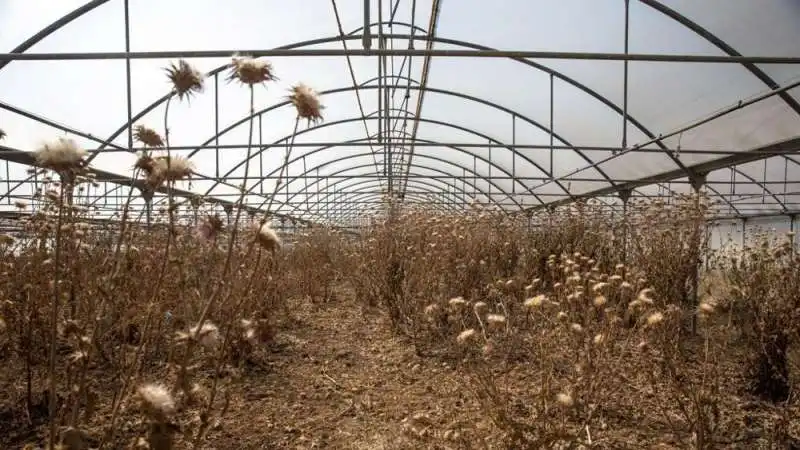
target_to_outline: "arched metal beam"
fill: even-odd
[[[301,194],[308,197],[308,190],[316,186],[321,183],[325,176],[338,176],[348,171],[366,168],[370,167],[370,163],[360,165],[347,167],[319,177],[301,190],[291,193],[289,197],[284,201],[274,200],[281,205],[290,207],[292,212],[298,211],[301,205],[290,203],[294,198]],[[359,154],[327,161],[319,165],[306,170],[303,174],[296,176],[299,178],[306,176],[317,169],[334,163],[346,160],[371,155],[367,152]],[[454,179],[464,178],[455,176],[438,168],[418,164],[413,167],[433,171]],[[471,187],[474,191],[486,196],[495,204],[500,206],[498,201],[494,199],[485,191],[479,188],[473,183],[463,180],[465,184]],[[451,187],[461,192],[465,197],[468,193],[454,184],[438,179],[431,179],[431,181],[438,182],[447,187]],[[428,158],[433,159],[439,162],[448,163],[462,169],[464,168],[454,163],[435,157]],[[300,211],[301,214],[309,213],[313,214],[308,208],[308,202],[305,200],[306,211]],[[268,200],[264,200],[260,205],[255,207],[261,210]],[[512,197],[512,201],[521,208],[521,206]],[[358,178],[361,174],[355,174],[352,178]],[[163,197],[158,199],[158,203],[164,200]],[[334,182],[334,186],[342,181]],[[275,210],[280,212],[280,206]],[[326,198],[331,194],[326,193]],[[463,200],[468,203],[466,199]]]
[[[382,199],[382,194],[373,192],[358,193],[348,199],[348,207],[337,218],[343,222],[354,219],[363,214],[373,212],[381,202],[377,202],[372,199]],[[426,205],[433,206],[435,210],[447,212],[461,212],[464,210],[449,204],[444,201],[431,203],[429,196],[436,197],[437,193],[413,193],[408,195],[410,200],[406,205]],[[425,188],[420,188],[424,192]]]
[[[730,56],[743,56],[738,51],[725,41],[697,23],[693,21],[684,15],[656,0],[640,0],[640,2],[652,8],[662,14],[676,21],[704,39],[725,53]],[[770,89],[774,90],[780,88],[779,84],[755,64],[750,62],[743,62],[741,65],[766,85]],[[800,103],[787,92],[780,92],[779,96],[785,103],[800,116]],[[783,155],[798,165],[800,162]]]
[[[409,29],[412,29],[412,25],[406,22],[395,21],[389,22],[384,21],[380,22],[376,21],[369,24],[370,29],[371,28],[382,25],[386,25],[390,24],[394,26],[398,26],[405,27]],[[361,26],[346,34],[349,36],[354,36],[352,35],[361,36],[356,34],[364,30],[364,26]],[[428,31],[420,27],[415,25],[413,28],[414,30],[419,31],[425,35],[427,35]]]
[[[471,169],[441,158],[426,155],[427,158],[446,164],[454,166],[457,168],[485,181],[495,188],[504,195],[511,198],[510,194],[504,189],[489,178],[479,174]],[[513,175],[500,166],[495,165],[483,157],[472,153],[457,147],[450,147],[455,150],[481,161],[491,165],[501,172],[510,177]],[[310,171],[326,165],[335,163],[346,159],[370,155],[371,153],[363,153],[330,160],[323,164],[313,167],[296,178],[307,176]],[[332,146],[325,146],[300,155],[289,161],[289,166],[300,161],[304,158],[329,149]],[[263,182],[264,178],[260,178],[257,182],[248,189],[247,195],[255,195],[253,191]],[[268,178],[277,175],[280,169],[280,165],[264,176]],[[214,185],[201,196],[212,196],[212,191],[219,185]],[[472,187],[481,192],[482,195],[488,195],[476,187],[473,183],[469,183]],[[346,120],[350,122],[359,121],[363,118],[352,118]],[[444,175],[451,176],[458,178],[461,176],[443,172]],[[337,124],[337,122],[330,122],[322,126],[331,126]],[[225,176],[230,175],[238,166],[230,170]],[[361,142],[366,139],[357,139],[349,142]],[[91,204],[96,203],[100,198],[96,198]],[[515,201],[519,208],[523,207]],[[537,200],[541,202],[541,199],[537,196]],[[267,200],[265,200],[262,205],[266,204]],[[304,129],[302,132],[309,131]]]
[[[507,191],[495,183],[489,178],[479,174],[472,169],[442,158],[431,155],[425,155],[425,159],[430,159],[442,163],[451,165],[462,170],[462,175],[448,173],[437,169],[444,175],[456,178],[463,178],[463,170],[471,174],[475,177],[479,177],[484,181],[498,189],[502,194],[510,198],[511,196]],[[313,167],[309,168],[299,175],[294,176],[297,180],[307,176],[312,171],[328,165],[350,159],[371,155],[371,151],[352,155],[347,155],[326,161]],[[300,161],[306,156],[315,154],[325,150],[330,147],[326,146],[312,151],[291,160],[289,166],[293,163]],[[485,159],[465,151],[459,148],[458,150],[474,158],[476,158],[488,163]],[[280,167],[277,167],[266,176],[271,177],[279,173]],[[259,181],[249,188],[248,192],[260,185],[263,181],[263,177]],[[513,176],[503,168],[498,166],[498,170],[510,177]],[[357,142],[364,141],[362,139],[352,141]],[[522,206],[515,202],[521,209]],[[542,201],[537,197],[540,202]]]
[[[380,192],[375,192],[373,189],[380,186],[376,186],[376,180],[366,180],[365,182],[359,183],[358,188],[351,191],[342,192],[341,194],[344,198],[337,199],[333,202],[319,201],[319,205],[334,203],[338,205],[344,205],[346,208],[338,208],[337,211],[346,213],[353,210],[353,203],[358,196],[371,195],[381,198],[385,194]],[[444,192],[440,190],[438,186],[426,183],[421,183],[415,179],[414,186],[429,195],[439,196],[443,196]],[[459,211],[460,209],[450,204],[450,210]],[[317,203],[313,203],[308,206],[317,205]],[[339,218],[346,218],[344,215]],[[372,190],[366,191],[368,189]]]
[[[513,182],[519,182],[524,189],[526,186],[515,179],[513,174],[503,167],[498,165],[482,156],[468,151],[460,147],[452,145],[441,145],[444,147],[449,148],[492,167],[508,177]],[[484,175],[478,174],[474,169],[456,164],[446,159],[436,157],[429,155],[425,155],[430,159],[435,159],[443,163],[456,166],[456,167],[473,175],[474,178],[479,178],[493,186],[505,195],[510,196],[509,192],[498,185],[489,177]],[[325,151],[335,146],[327,145],[315,149],[298,156],[290,160],[288,166],[299,162],[307,157]],[[363,138],[343,142],[341,146],[345,147],[350,143],[366,142],[369,139]],[[265,177],[269,178],[278,174],[280,166],[268,173]],[[250,189],[255,189],[264,183],[264,178],[260,178]],[[345,120],[352,121],[362,120],[362,118],[343,119]],[[435,143],[435,141],[425,140],[419,140],[420,142]],[[541,199],[535,194],[531,194],[541,203]],[[399,145],[395,145],[394,148],[403,148]],[[461,175],[452,175],[455,177],[461,177]],[[332,162],[340,162],[341,159]],[[362,156],[365,154],[360,154],[357,156]],[[366,154],[370,156],[371,152]],[[372,118],[371,115],[367,118]]]
[[[415,180],[421,185],[427,185],[442,192],[442,187],[451,188],[459,192],[462,201],[467,202],[468,193],[456,184],[436,179],[431,179],[430,182],[424,182],[421,180]],[[345,168],[333,173],[332,175],[338,175],[350,170],[368,168],[368,164],[358,166]],[[289,199],[283,204],[288,204],[292,207],[291,211],[296,211],[302,206],[299,204],[291,204],[288,202],[301,193],[293,193]],[[323,197],[318,199],[313,204],[325,202],[332,195],[329,191],[332,186],[328,186]],[[365,183],[364,181],[350,184],[348,187],[362,185],[368,182],[373,182],[376,180],[367,180]],[[322,177],[309,186],[309,188],[322,183]],[[309,204],[307,202],[302,205],[306,208],[306,212],[311,212]],[[430,168],[415,165],[414,168],[423,168],[431,170]],[[312,194],[303,193],[308,198]],[[441,183],[437,185],[432,182]],[[262,203],[259,207],[263,207]]]
[[[19,52],[23,52],[35,44],[73,20],[85,14],[108,1],[95,0],[65,16],[59,19],[17,47]],[[558,71],[524,58],[509,58],[538,69],[574,86],[598,100],[622,116],[624,112],[615,104],[595,91]],[[136,114],[99,147],[98,151],[110,143],[136,121],[165,101],[174,94],[171,92],[156,101]],[[478,50],[494,50],[489,47],[462,41],[437,37],[409,35],[401,38],[411,40],[426,40]],[[361,35],[346,35],[305,41],[278,47],[278,49],[290,49],[345,40],[351,40],[362,39]],[[641,124],[628,114],[625,114],[625,118],[651,139],[655,139],[654,135]],[[683,164],[672,155],[661,142],[655,142],[680,168],[685,170]],[[207,76],[218,74],[231,65],[227,64],[208,72]],[[89,161],[98,154],[94,152],[89,157]],[[389,38],[400,37],[389,34]],[[773,197],[779,202],[776,196],[770,192]],[[686,176],[692,176],[688,171]],[[400,22],[396,25],[404,26]],[[721,194],[717,193],[720,197],[724,198]],[[765,186],[761,186],[768,192]]]
[[[495,103],[465,94],[438,88],[427,87],[423,90],[428,92],[452,96],[477,102],[515,116],[549,134],[553,134],[553,137],[565,145],[569,146],[585,160],[591,164],[591,159],[581,152],[558,134],[550,132],[548,128],[530,118]],[[210,144],[223,135],[247,123],[256,116],[260,116],[278,108],[291,105],[290,101],[286,100],[255,112],[231,124],[207,140],[195,149],[188,153],[189,158]],[[475,135],[489,141],[504,145],[504,148],[518,156],[535,167],[541,172],[552,177],[546,169],[509,145],[475,130],[439,121],[428,120],[429,122],[458,129]],[[351,86],[319,92],[321,96],[367,89],[377,89],[379,86],[363,86],[359,88]],[[275,141],[252,155],[251,158],[257,156],[266,149],[279,143],[287,140],[290,136]],[[298,131],[298,135],[306,132],[325,127],[328,123],[324,123],[307,129]],[[556,183],[567,196],[571,197],[570,191],[558,180]],[[600,170],[594,168],[606,178],[608,183],[614,186],[614,182]],[[411,86],[410,90],[422,90],[417,86]],[[243,165],[243,161],[233,168],[236,169]]]
[[[76,19],[104,4],[110,0],[92,0],[70,12],[43,28],[38,32],[24,41],[13,49],[10,53],[23,53],[52,34]],[[0,61],[0,71],[12,61]]]
[[[476,184],[468,181],[463,175],[464,172],[473,176],[470,178],[478,178],[477,172],[469,168],[445,159],[431,155],[424,155],[423,158],[454,167],[461,170],[462,174],[457,175],[447,172],[441,168],[421,164],[414,167],[433,171],[437,172],[444,176],[459,180],[468,185],[476,192],[482,195],[491,196],[488,192],[482,189],[478,188]],[[294,176],[292,182],[302,180],[314,176],[310,174],[323,167],[333,164],[351,159],[362,158],[371,154],[367,152],[343,156],[335,159],[326,161],[310,168],[306,168],[304,172],[298,175]],[[481,176],[480,179],[497,188],[501,194],[512,201],[522,210],[522,207],[507,191],[499,187],[489,179]],[[359,165],[345,168],[333,173],[320,176],[320,178],[339,175],[343,172],[354,169],[368,167],[368,165]],[[305,194],[309,187],[314,186],[314,182],[312,184],[305,186],[299,191],[294,194]],[[345,179],[339,179],[332,184],[334,188],[341,183],[348,181]],[[355,174],[351,177],[356,178],[365,176],[365,174]],[[345,190],[349,185],[339,186]],[[277,169],[271,173],[274,174]]]
[[[468,128],[444,122],[421,118],[421,122],[431,123],[452,128],[475,135],[485,140],[502,145],[506,149],[534,167],[545,175],[551,176],[543,167],[524,154],[515,149],[510,145],[484,134]],[[535,126],[549,134],[548,128],[525,116],[514,111],[491,102],[467,95],[442,89],[427,87],[428,91],[445,95],[449,95],[478,102],[517,117],[521,120]],[[259,116],[281,107],[290,105],[290,101],[284,101],[263,109],[236,122],[221,130],[186,156],[190,158],[223,135]],[[350,120],[323,123],[297,132],[296,136],[312,131],[342,123],[365,120],[361,117]],[[262,147],[251,155],[251,160],[267,150],[289,139],[291,135],[286,136]],[[324,94],[344,93],[353,91],[357,88],[351,86],[320,92]],[[223,179],[245,164],[244,160],[235,166],[222,176]],[[531,194],[541,203],[544,202],[523,183],[518,182],[520,186]],[[554,132],[553,136],[565,145],[572,147],[570,143]],[[572,197],[567,188],[559,183],[566,196]],[[592,161],[576,148],[575,151],[586,160]],[[377,89],[377,86],[366,86],[359,89]],[[215,184],[203,195],[209,195],[212,190],[216,188]],[[604,176],[613,187],[614,182],[607,176]],[[211,180],[218,184],[220,180]],[[252,187],[258,187],[258,183]],[[466,152],[472,155],[475,153]]]
[[[510,149],[510,145],[499,140],[479,132],[454,124],[436,120],[424,118],[419,118],[421,122],[434,124],[454,129],[474,135],[489,142],[496,143],[511,151],[523,160],[546,174],[538,164],[523,154]],[[327,122],[304,130],[298,131],[297,135],[327,127],[340,124],[364,120],[377,120],[379,117],[372,116],[364,118],[360,117],[356,118],[345,119],[333,122]],[[265,151],[288,139],[288,137],[276,141],[272,144],[263,147],[251,155],[251,159],[256,157]],[[244,165],[244,161],[242,161],[228,171],[223,177],[231,175],[236,170]],[[525,185],[521,184],[525,190],[535,197],[541,202],[541,199]],[[255,183],[251,189],[257,187],[259,183]],[[571,196],[565,188],[566,196]],[[464,150],[471,155],[477,155],[473,153]],[[194,153],[200,151],[200,149],[191,152]],[[211,187],[206,195],[212,191]],[[500,169],[500,166],[495,166]]]
[[[438,191],[430,191],[430,193],[445,192],[441,190],[444,187],[454,189],[452,193],[457,195],[464,204],[469,204],[470,199],[468,194],[464,189],[453,183],[448,183],[437,179],[428,181],[417,179],[413,180],[417,185],[429,187],[432,189],[438,189]],[[329,203],[329,198],[336,195],[332,191],[333,186],[327,186],[324,194],[315,200],[311,202],[307,200],[312,194],[304,192],[297,192],[292,194],[292,197],[302,194],[307,198],[304,201],[307,210],[324,203]],[[349,184],[338,192],[344,194],[355,191],[350,189],[357,187],[374,187],[378,180],[373,178],[359,181]],[[365,164],[354,168],[357,169],[367,167]],[[415,167],[428,169],[425,167],[415,166]],[[433,181],[438,182],[442,184],[435,184]],[[357,178],[356,174],[353,178]],[[288,201],[283,203],[288,204]]]
[[[373,200],[380,197],[377,193],[367,193],[360,193],[347,200],[353,203],[349,204],[347,209],[337,216],[337,223],[345,223],[356,219],[360,216],[370,212],[378,203]],[[426,204],[433,207],[436,211],[445,212],[458,212],[463,211],[453,206],[440,202],[430,204],[428,199],[421,195],[415,195],[409,194],[410,201],[408,205],[419,205]]]
[[[290,196],[285,201],[275,200],[278,204],[275,215],[284,206],[291,208],[292,212],[298,211],[300,205],[290,203],[296,196],[301,194],[307,196],[308,189],[313,187],[320,183],[325,176],[321,176],[302,190],[290,194]],[[353,158],[367,156],[371,153],[364,153],[357,155],[352,155],[348,157],[326,162],[311,168],[297,177],[309,176],[308,174],[320,167]],[[370,167],[370,163],[361,165],[347,167],[326,175],[329,176],[336,176],[348,171]],[[454,179],[458,179],[462,177],[455,176],[438,168],[416,164],[414,167],[437,172]],[[462,192],[465,195],[469,195],[464,190],[455,185],[439,179],[431,179],[447,187],[451,187]],[[464,183],[471,187],[474,191],[491,198],[484,190],[480,189],[474,184],[465,180]],[[429,157],[442,163],[450,164],[462,169],[463,167],[456,164],[437,157]],[[165,201],[165,197],[160,197],[154,200],[153,207]],[[314,214],[308,208],[306,201],[306,211],[299,211],[302,214]],[[265,200],[255,208],[259,210],[266,204],[267,200]],[[334,186],[343,181],[341,180],[334,183]],[[360,175],[353,175],[353,178],[358,178]],[[521,206],[512,198],[512,199],[521,209]],[[495,204],[499,205],[498,201],[494,200]],[[142,210],[139,217],[143,214]]]

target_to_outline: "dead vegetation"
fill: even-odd
[[[800,271],[793,236],[765,236],[753,246],[735,253],[709,251],[704,228],[709,203],[700,195],[631,205],[623,217],[592,201],[527,216],[512,216],[478,208],[449,216],[425,210],[392,210],[387,219],[354,238],[327,228],[306,229],[288,246],[264,218],[229,207],[225,219],[199,199],[175,200],[171,187],[192,177],[191,162],[170,152],[167,108],[163,135],[145,126],[136,127],[136,139],[162,154],[142,153],[133,170],[150,188],[141,194],[151,210],[155,189],[166,188],[166,205],[148,226],[128,223],[131,192],[118,223],[98,226],[73,195],[93,180],[86,169],[86,152],[66,138],[42,146],[36,162],[52,174],[39,193],[21,236],[0,238],[0,343],[8,391],[2,399],[3,447],[81,449],[93,448],[342,448],[797,448],[796,346],[800,325]],[[229,76],[253,94],[254,86],[278,80],[269,62],[236,56]],[[167,69],[178,101],[202,93],[203,76],[183,60]],[[322,119],[322,106],[314,91],[300,83],[291,90],[297,128],[301,118],[312,124]],[[248,189],[244,182],[237,204],[242,204]],[[283,156],[284,167],[293,149],[291,144]],[[32,207],[17,201],[20,211]]]

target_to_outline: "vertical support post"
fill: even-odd
[[[126,91],[128,130],[128,147],[130,150],[133,146],[132,104],[132,90],[131,61],[130,56],[126,56],[125,64],[126,70]],[[124,0],[124,13],[125,35],[125,51],[129,54],[131,50],[130,27],[130,19],[129,0]]]
[[[290,172],[290,168],[291,164],[287,159],[285,179],[284,181],[284,187],[285,197],[284,204],[288,209],[289,194]],[[290,149],[290,144],[288,138],[286,141],[286,153],[288,156]]]
[[[462,193],[466,193],[467,192],[466,185],[466,179],[467,177],[466,168],[462,168],[463,174],[461,180]],[[463,204],[462,205],[462,210],[465,210],[467,205]]]
[[[797,215],[793,213],[790,217],[790,231],[791,235],[792,253],[796,252],[797,243],[796,230],[796,219]]]
[[[310,206],[308,201],[309,197],[308,186],[308,175],[306,163],[306,157],[304,154],[302,157],[303,170],[304,190],[304,198],[303,200],[306,204],[306,210],[311,212],[309,206]]]
[[[690,244],[692,250],[697,252],[693,262],[694,268],[690,274],[691,290],[689,301],[689,305],[695,309],[699,304],[699,282],[702,262],[700,259],[701,254],[700,227],[705,224],[704,217],[699,216],[700,206],[700,197],[701,191],[706,182],[707,173],[698,173],[690,176],[690,180],[694,193],[694,212],[697,216],[692,235],[692,241]],[[692,334],[696,334],[697,328],[697,316],[693,313],[691,326]]]
[[[629,233],[628,220],[628,204],[632,191],[627,189],[625,190],[621,190],[618,194],[622,202],[622,219],[623,223],[622,230],[622,237],[623,264],[627,264],[628,258],[628,237]]]
[[[549,117],[549,128],[550,152],[550,156],[549,173],[551,182],[554,178],[554,75],[550,73],[550,94]]]
[[[219,119],[219,77],[218,73],[214,73],[214,109],[215,131],[215,177],[219,179],[220,174],[219,141],[220,128]]]
[[[370,15],[371,0],[364,0],[363,15],[363,28],[362,45],[365,50],[371,50],[371,40],[372,42],[371,34],[370,19],[371,13]]]
[[[258,116],[259,148],[259,172],[261,180],[260,179],[259,186],[260,194],[263,195],[264,182],[262,177],[264,176],[263,159],[263,135],[262,120],[262,116],[260,113]]]
[[[741,219],[742,221],[741,244],[743,250],[746,246],[746,227],[747,219],[748,218],[744,217]]]
[[[383,94],[384,116],[382,121],[384,125],[385,142],[387,155],[389,162],[388,186],[390,198],[394,198],[394,170],[393,152],[391,134],[391,114],[390,95],[388,72],[387,56],[385,54],[380,57],[383,59],[382,69],[383,67],[383,72],[382,76],[385,77]],[[385,50],[387,47],[387,39],[381,36],[381,49]]]
[[[623,150],[627,148],[627,133],[628,111],[628,106],[629,62],[626,58],[623,62],[624,71],[623,92],[623,111],[622,118],[623,122],[622,127],[622,141],[621,146]],[[629,38],[630,0],[624,0],[624,13],[625,17],[624,22],[624,51],[625,55],[629,55]],[[612,153],[616,154],[616,150]]]
[[[473,187],[472,192],[473,190],[472,196],[474,200],[477,196],[477,156],[473,154]]]
[[[729,214],[733,214],[733,207],[732,205],[734,200],[736,181],[736,172],[733,166],[730,169],[730,185],[729,194],[728,204],[729,202],[728,211]]]
[[[516,194],[516,156],[517,152],[516,143],[516,114],[512,114],[512,150],[513,148],[512,157],[512,178],[511,182],[512,186],[512,194]]]
[[[489,202],[491,202],[492,192],[492,168],[493,162],[492,158],[493,148],[491,140],[489,140],[488,153],[488,190]]]
[[[326,220],[330,223],[330,195],[326,194],[325,203],[325,216]],[[325,192],[328,193],[329,191],[329,179],[327,176],[325,179]]]
[[[788,181],[788,162],[789,158],[784,158],[784,171],[783,192],[783,203],[786,204],[787,202],[787,193],[788,189],[787,185]]]
[[[766,200],[767,190],[766,186],[767,178],[767,159],[766,157],[763,161],[764,164],[763,169],[762,187],[761,204],[765,204]]]
[[[9,167],[10,165],[8,161],[5,161],[6,176],[7,184],[7,192],[9,192],[10,193],[12,189],[11,186],[10,168]],[[7,195],[7,202],[10,206],[11,202],[11,195]]]

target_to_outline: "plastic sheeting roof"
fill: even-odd
[[[573,53],[569,59],[433,56],[426,67],[424,56],[268,56],[280,80],[255,91],[254,143],[265,147],[249,164],[247,205],[263,208],[274,188],[285,148],[295,124],[295,111],[284,102],[288,87],[302,81],[322,93],[326,121],[309,129],[301,122],[292,152],[288,184],[276,198],[277,212],[312,220],[347,221],[376,206],[389,184],[386,147],[391,148],[392,190],[404,193],[406,200],[455,209],[475,199],[515,211],[587,195],[618,203],[615,191],[633,189],[632,195],[647,197],[691,191],[691,180],[708,172],[703,190],[720,200],[719,216],[755,216],[796,213],[800,200],[800,4],[791,0],[678,0],[674,1],[512,0],[490,4],[477,0],[370,0],[372,49],[379,48],[378,34],[383,32],[388,50],[425,49],[429,36],[434,51],[490,49]],[[67,134],[96,153],[91,167],[130,178],[136,154],[128,150],[128,90],[125,58],[49,59],[0,62],[0,126],[8,135],[0,144],[12,149],[32,151],[42,142]],[[343,50],[342,32],[349,50],[363,50],[364,1],[300,2],[241,0],[236,2],[128,0],[130,52],[154,52],[289,48]],[[224,73],[206,80],[206,91],[189,102],[171,102],[169,131],[173,152],[191,156],[199,176],[179,188],[212,198],[236,200],[236,186],[242,182],[249,128],[249,90],[226,82]],[[71,14],[75,18],[25,49],[26,53],[126,52],[126,1],[10,0],[0,3],[0,52],[10,53],[45,28]],[[164,97],[170,91],[162,68],[178,58],[136,58],[130,60],[130,105],[134,124],[144,124],[163,132]],[[714,56],[785,57],[782,63],[764,63],[579,59],[577,54],[624,54],[626,50],[626,3],[628,54]],[[12,210],[14,199],[28,199],[35,188],[23,165],[3,162],[0,209]],[[110,212],[117,208],[128,189],[105,184],[87,191],[84,200]],[[231,62],[223,56],[188,59],[200,70],[208,73]],[[380,59],[385,60],[385,76],[379,76]]]

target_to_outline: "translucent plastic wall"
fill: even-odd
[[[378,209],[390,186],[408,202],[458,210],[475,199],[512,211],[563,201],[577,195],[615,197],[615,191],[633,187],[632,196],[647,198],[691,191],[692,176],[706,172],[704,190],[719,200],[718,215],[728,218],[792,212],[800,210],[800,46],[800,7],[797,2],[737,0],[672,1],[510,0],[490,4],[477,0],[370,0],[368,17],[371,49],[386,49],[388,57],[353,55],[269,57],[280,80],[255,90],[252,122],[247,88],[225,81],[232,51],[277,49],[363,51],[364,1],[300,2],[241,0],[237,2],[133,0],[119,0],[12,0],[0,2],[0,52],[8,52],[78,7],[86,11],[25,50],[30,53],[65,53],[125,52],[127,31],[132,52],[221,50],[215,57],[193,57],[188,60],[204,73],[224,69],[206,80],[206,91],[189,102],[171,102],[169,117],[170,142],[177,154],[190,156],[199,175],[179,188],[207,197],[233,200],[244,178],[251,189],[245,203],[254,208],[265,208],[274,190],[287,143],[294,142],[288,178],[272,210],[304,219],[343,223]],[[91,166],[129,178],[135,156],[128,143],[128,117],[163,132],[167,83],[162,68],[178,58],[137,58],[130,60],[130,86],[125,58],[53,60],[15,60],[0,68],[0,126],[8,135],[0,144],[27,152],[53,138],[67,134],[96,153]],[[295,111],[285,101],[288,88],[301,81],[321,92],[326,121],[313,127],[302,122],[294,139]],[[24,165],[2,163],[1,209],[13,209],[13,201],[31,198],[34,188]],[[398,54],[412,46],[415,50],[565,52],[560,57],[426,56]],[[119,208],[124,192],[109,182],[85,191],[85,201],[110,215]],[[741,57],[787,57],[780,63],[738,62],[724,58]],[[665,56],[664,61],[623,59],[624,54]],[[256,151],[246,174],[244,161],[248,144],[259,145]],[[686,60],[685,56],[722,58],[714,62]],[[742,158],[755,150],[765,156]],[[601,59],[597,53],[618,55]]]

